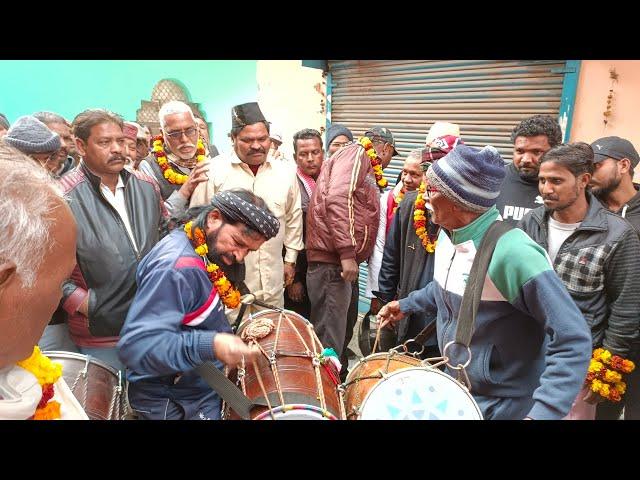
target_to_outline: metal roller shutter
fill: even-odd
[[[490,144],[496,147],[506,161],[512,159],[511,129],[523,119],[534,114],[547,114],[558,117],[564,76],[565,61],[488,61],[480,60],[422,61],[393,60],[389,61],[328,61],[331,75],[331,122],[345,125],[357,136],[361,136],[372,125],[384,125],[393,132],[400,155],[394,158],[384,174],[393,186],[408,152],[423,145],[428,130],[435,121],[447,121],[459,124],[465,144],[478,147]],[[369,303],[362,297],[366,283],[366,265],[362,265],[360,271],[361,310]]]

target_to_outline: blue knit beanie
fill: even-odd
[[[32,115],[27,115],[19,118],[14,122],[7,132],[4,138],[4,141],[25,154],[54,152],[60,149],[61,145],[61,141],[58,134],[50,130],[47,126]]]
[[[476,212],[484,212],[494,205],[500,192],[500,188],[506,174],[505,165],[498,151],[492,146],[486,146],[481,150],[463,144],[459,144],[448,154],[433,164],[426,174],[429,185],[439,190],[443,195],[451,200],[463,205],[470,210]]]
[[[338,136],[343,135],[347,137],[349,141],[353,141],[353,135],[351,131],[346,127],[342,125],[338,124],[333,124],[327,129],[326,140],[326,149],[328,149],[332,141]]]

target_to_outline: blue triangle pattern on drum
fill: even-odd
[[[392,419],[395,419],[398,415],[400,413],[400,409],[392,406],[391,405],[387,405],[387,407],[391,416]]]
[[[414,417],[416,420],[420,420],[424,418],[424,416],[425,410],[414,410],[413,413]]]
[[[441,419],[432,413],[434,412],[430,412],[429,415],[429,420],[439,420]]]
[[[447,402],[447,400],[446,399],[436,406],[437,409],[444,413],[446,412]]]
[[[421,404],[422,402],[420,397],[416,391],[414,389],[413,394],[412,403],[415,404]]]

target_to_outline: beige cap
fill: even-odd
[[[460,130],[459,125],[453,123],[436,121],[431,127],[425,140],[425,144],[427,145],[436,138],[444,136],[449,135],[460,137]]]

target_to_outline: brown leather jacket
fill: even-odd
[[[380,205],[379,200],[380,194],[369,158],[366,154],[364,148],[356,143],[342,148],[324,162],[321,172],[317,180],[317,186],[310,201],[307,214],[307,233],[306,242],[307,258],[309,262],[318,262],[340,264],[340,260],[354,258],[360,263],[369,258],[373,250],[379,223]]]

